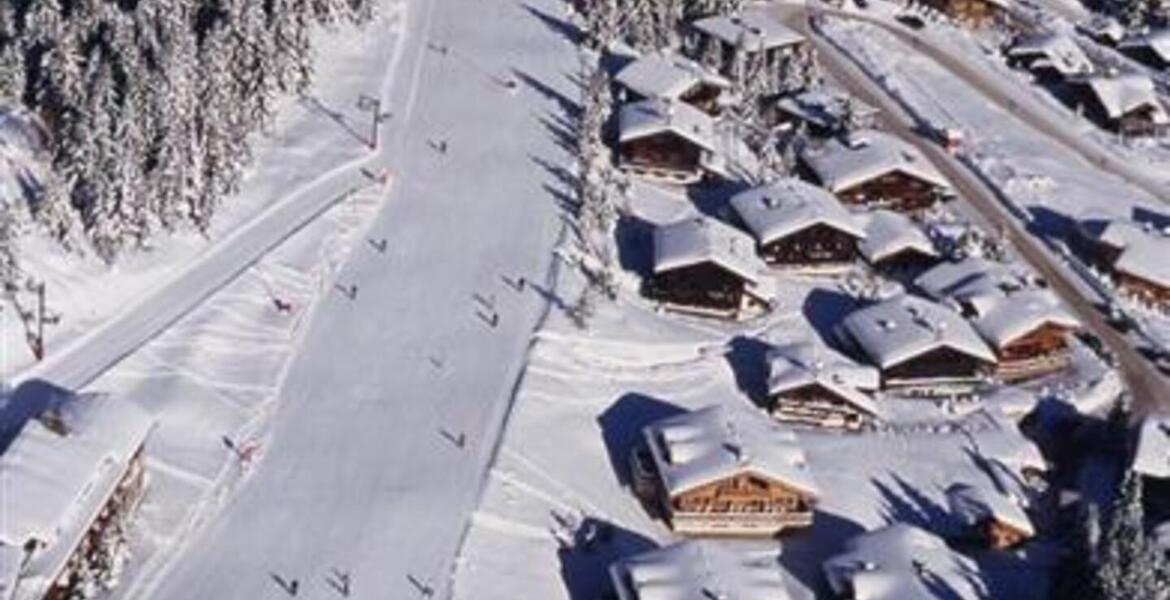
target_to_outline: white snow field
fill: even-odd
[[[149,575],[119,591],[119,597],[151,599],[252,599],[285,597],[294,580],[300,597],[337,597],[344,578],[350,598],[412,598],[428,591],[441,597],[450,581],[456,550],[479,494],[487,464],[504,423],[533,332],[550,302],[554,247],[563,231],[559,173],[571,163],[565,144],[565,109],[579,96],[573,78],[580,65],[574,44],[541,15],[561,15],[561,1],[423,0],[406,5],[401,62],[387,107],[395,114],[382,133],[383,148],[393,174],[392,192],[361,238],[388,240],[384,254],[363,243],[327,286],[334,283],[290,348],[275,341],[269,351],[250,337],[270,338],[271,312],[255,328],[236,329],[235,320],[254,318],[232,304],[255,292],[263,276],[251,274],[215,303],[223,311],[189,343],[160,341],[107,382],[155,399],[174,416],[153,461],[161,480],[144,518],[180,535],[145,540],[158,546],[176,543],[171,559],[150,566]],[[261,441],[259,456],[242,481],[206,498],[192,533],[166,520],[180,517],[163,506],[196,493],[182,486],[214,490],[229,458],[219,436]],[[273,270],[290,275],[290,289],[312,284],[296,268]],[[507,284],[523,276],[525,286]],[[291,363],[279,365],[290,350]]]
[[[577,329],[560,312],[553,312],[537,338],[489,484],[458,562],[454,597],[459,600],[509,600],[516,598],[594,600],[607,588],[605,568],[612,560],[676,540],[661,521],[652,520],[627,486],[627,456],[643,425],[656,419],[717,403],[751,403],[746,392],[761,385],[762,349],[746,337],[757,336],[778,343],[817,338],[848,309],[849,300],[830,279],[783,278],[778,308],[766,318],[739,324],[725,324],[658,312],[627,289],[617,304],[602,302],[586,330]],[[843,434],[804,428],[796,429],[822,496],[812,529],[783,534],[778,542],[720,541],[731,544],[779,546],[788,594],[795,600],[828,597],[819,564],[842,550],[848,537],[896,521],[953,534],[956,523],[947,510],[943,490],[955,482],[987,483],[975,457],[980,454],[1012,461],[1030,452],[1009,423],[994,416],[996,406],[973,401],[959,413],[931,401],[886,399],[877,403],[899,413],[895,425],[875,433]],[[1032,555],[1043,543],[1022,553],[975,553],[979,571],[952,583],[958,597],[1045,598],[1047,561]],[[588,519],[608,523],[613,529],[611,541],[573,550],[574,529]],[[562,290],[571,297],[576,276],[562,278]]]
[[[377,97],[390,82],[400,43],[401,0],[384,0],[377,19],[361,30],[347,25],[315,33],[317,80],[305,97],[284,99],[268,134],[254,137],[254,162],[245,174],[239,194],[225,200],[205,238],[190,229],[159,237],[150,249],[125,255],[111,268],[94,256],[71,254],[39,235],[27,235],[20,243],[22,268],[46,283],[47,309],[60,317],[60,323],[46,328],[47,362],[37,364],[25,341],[23,325],[7,311],[0,314],[0,376],[12,383],[38,375],[64,385],[81,385],[191,308],[275,244],[333,204],[344,190],[363,181],[356,176],[358,166],[376,159],[368,145],[370,113],[355,106],[360,94]]]

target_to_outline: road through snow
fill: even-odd
[[[396,114],[382,137],[396,176],[392,196],[370,227],[369,237],[388,239],[388,251],[356,250],[338,278],[341,286],[357,285],[355,298],[336,292],[321,302],[285,380],[261,461],[223,513],[194,536],[158,580],[138,590],[134,598],[244,600],[288,597],[279,582],[296,580],[300,598],[338,597],[341,575],[348,576],[349,598],[409,598],[446,595],[455,553],[508,408],[514,383],[524,365],[530,337],[548,303],[541,291],[551,270],[554,246],[562,227],[551,166],[569,164],[559,118],[577,92],[571,78],[579,66],[575,46],[539,15],[558,15],[564,5],[557,0],[477,0],[415,0],[410,5],[403,60],[414,71],[400,73],[390,108]],[[532,282],[518,290],[504,283],[503,277]]]

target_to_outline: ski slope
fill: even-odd
[[[529,340],[548,303],[538,288],[549,288],[554,246],[562,229],[560,209],[550,189],[560,185],[542,165],[567,165],[569,158],[552,128],[577,92],[570,78],[579,65],[573,45],[533,13],[559,15],[563,5],[556,0],[534,0],[527,5],[504,0],[420,0],[409,3],[404,50],[389,108],[396,113],[381,139],[395,174],[392,194],[369,228],[368,237],[388,239],[387,252],[355,251],[336,279],[340,286],[357,285],[356,297],[333,292],[318,307],[284,381],[261,461],[222,513],[191,539],[157,581],[137,589],[134,597],[168,599],[251,599],[286,597],[277,581],[297,581],[300,597],[337,597],[335,570],[349,576],[349,598],[415,598],[427,588],[440,597],[448,587],[455,553],[509,407],[515,382],[526,358]],[[518,291],[501,278],[525,277],[529,285]]]

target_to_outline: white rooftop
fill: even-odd
[[[1170,235],[1127,220],[1113,220],[1108,223],[1099,235],[1099,241],[1123,250],[1113,267],[1118,271],[1164,287],[1170,287],[1170,261],[1164,260],[1170,253]]]
[[[1170,63],[1170,29],[1163,29],[1155,30],[1123,40],[1119,44],[1119,48],[1147,48],[1162,60]]]
[[[855,363],[826,349],[816,347],[812,342],[799,342],[772,348],[767,355],[769,371],[768,386],[769,394],[774,395],[816,384],[830,391],[859,409],[871,415],[877,415],[877,405],[867,393],[880,388],[880,376],[876,369]]]
[[[784,112],[824,128],[831,128],[839,124],[847,117],[850,110],[859,115],[872,115],[878,110],[845,93],[818,88],[790,95],[786,95],[777,100],[775,106]]]
[[[865,226],[865,238],[859,245],[859,251],[868,262],[876,263],[904,251],[914,251],[926,256],[938,257],[938,253],[929,237],[913,220],[902,214],[885,210],[878,210],[871,213]]]
[[[1028,281],[1024,273],[1013,268],[1006,264],[975,257],[971,257],[955,262],[943,262],[922,273],[913,282],[926,296],[939,301],[949,299],[964,301],[974,298],[998,296],[1024,288]]]
[[[1073,316],[1050,289],[1031,289],[1004,296],[999,296],[981,306],[981,312],[973,318],[973,325],[982,337],[995,348],[1002,348],[1023,336],[1045,325],[1054,325],[1072,330],[1080,327],[1080,321]]]
[[[766,245],[817,225],[824,225],[859,238],[864,237],[865,233],[852,214],[843,207],[835,196],[823,189],[794,178],[784,178],[770,184],[753,188],[739,193],[731,198],[730,204],[761,245]]]
[[[948,505],[952,513],[968,526],[978,525],[989,519],[994,519],[1030,537],[1036,534],[1030,518],[1016,499],[1001,491],[996,489],[989,483],[982,485],[963,483],[956,483],[947,488],[946,493]]]
[[[940,348],[949,348],[989,363],[996,363],[996,356],[966,320],[950,308],[908,295],[902,295],[853,312],[844,319],[842,326],[843,331],[875,365],[884,370]]]
[[[804,36],[783,24],[779,19],[764,10],[750,10],[737,15],[725,15],[713,16],[697,20],[691,25],[697,30],[720,40],[728,45],[741,47],[750,51],[765,50],[798,44],[805,40]]]
[[[678,543],[618,561],[610,566],[610,574],[620,600],[787,600],[789,596],[786,591],[779,559],[780,549],[738,550],[713,541],[692,540]]]
[[[1080,46],[1069,36],[1063,33],[1050,32],[1025,36],[1020,38],[1006,53],[1011,57],[1024,57],[1029,56],[1040,57],[1044,59],[1043,65],[1050,66],[1063,75],[1084,74],[1092,72],[1093,64]]]
[[[666,132],[674,133],[709,151],[714,152],[717,144],[714,119],[697,108],[683,102],[653,98],[622,105],[619,114],[619,138],[622,143]]]
[[[665,490],[671,496],[741,473],[749,473],[781,483],[812,495],[817,494],[817,486],[795,434],[760,412],[747,407],[714,405],[656,422],[643,428],[643,436],[650,449]]]
[[[1147,107],[1153,110],[1151,118],[1156,125],[1170,123],[1170,119],[1155,90],[1154,82],[1149,77],[1139,73],[1129,73],[1116,75],[1098,75],[1086,77],[1080,80],[1098,100],[1110,119],[1117,119],[1133,111]]]
[[[952,593],[946,597],[952,600],[977,600],[967,578],[978,571],[974,563],[948,547],[942,539],[924,530],[904,524],[894,524],[853,538],[845,544],[845,552],[826,561],[822,567],[831,589],[840,598],[849,594],[858,600],[940,600],[934,592],[939,584],[945,585]]]
[[[1170,415],[1154,415],[1145,418],[1139,431],[1132,468],[1136,473],[1155,478],[1165,479],[1170,478]]]
[[[893,172],[901,172],[943,188],[949,187],[948,182],[915,147],[888,133],[876,130],[853,132],[848,143],[836,139],[830,140],[823,148],[806,150],[802,154],[802,159],[828,189],[835,193],[847,190],[860,184]]]
[[[676,100],[701,83],[725,89],[731,85],[725,78],[710,72],[702,65],[674,54],[650,53],[633,61],[618,72],[615,77],[615,82],[645,98],[664,98]]]
[[[696,216],[671,224],[657,227],[654,232],[654,273],[706,263],[712,263],[722,267],[751,283],[759,282],[762,272],[766,267],[756,254],[754,241],[746,234],[718,220],[704,216]]]

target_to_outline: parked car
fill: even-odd
[[[905,13],[896,16],[895,19],[910,29],[919,30],[925,28],[925,23],[923,19],[916,15]]]

